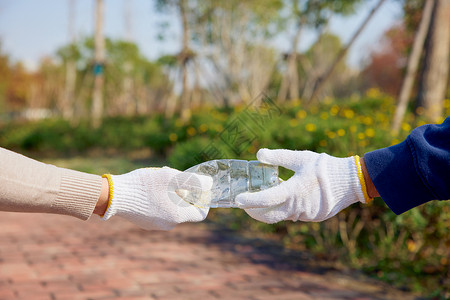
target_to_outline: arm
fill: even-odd
[[[102,186],[100,195],[93,213],[102,216],[104,215],[108,206],[109,198],[109,184],[107,179],[106,178],[102,178]]]
[[[366,186],[367,193],[370,198],[380,197],[380,196],[376,188],[373,183],[367,170],[366,164],[365,163],[364,158],[361,158],[360,163],[361,161],[361,166],[365,182]]]
[[[400,214],[412,208],[432,200],[445,200],[450,199],[450,116],[440,125],[433,124],[421,126],[413,130],[404,142],[397,145],[373,151],[365,154],[364,159],[367,171],[376,189],[385,202],[396,214]]]
[[[367,153],[362,160],[357,157],[337,158],[324,153],[320,154],[309,151],[274,150],[262,149],[257,153],[258,160],[265,163],[282,166],[295,172],[291,178],[275,187],[255,193],[241,193],[236,198],[236,203],[255,219],[268,223],[275,223],[283,220],[322,221],[336,215],[339,211],[356,202],[368,203],[371,198],[381,196],[394,213],[399,214],[421,204],[434,199],[450,199],[450,116],[442,125],[427,125],[416,128],[404,142],[394,146]]]
[[[152,230],[168,230],[180,223],[187,222],[197,222],[206,218],[209,209],[195,207],[182,200],[176,193],[177,188],[190,189],[206,193],[210,190],[212,183],[211,178],[190,173],[185,173],[167,167],[161,168],[144,168],[120,175],[104,175],[105,179],[99,176],[76,171],[42,163],[5,149],[0,148],[0,211],[52,213],[73,216],[86,221],[93,213],[101,216],[104,221],[114,216],[119,216],[128,220],[145,229]]]
[[[99,176],[62,168],[42,163],[24,156],[2,148],[0,148],[0,211],[31,212],[50,213],[68,215],[76,217],[83,220],[87,220],[91,215],[100,197],[102,189],[102,178]]]

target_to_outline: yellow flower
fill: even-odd
[[[443,108],[450,108],[450,99],[445,99],[444,102],[443,106],[445,107]]]
[[[325,140],[321,140],[319,143],[319,145],[323,147],[327,146],[327,141]]]
[[[418,126],[421,126],[427,124],[424,120],[420,120],[418,123]]]
[[[202,132],[206,132],[208,128],[209,127],[205,124],[201,124],[199,128],[200,131]]]
[[[401,140],[395,139],[393,139],[391,142],[391,146],[395,145],[401,142],[399,141]]]
[[[441,117],[438,118],[436,124],[437,124],[444,123],[442,122],[446,119],[445,118],[441,116]]]
[[[337,135],[341,137],[345,135],[345,133],[346,133],[344,129],[341,129],[337,130]]]
[[[379,89],[377,88],[371,88],[366,91],[366,96],[370,98],[379,98],[381,95],[381,93]]]
[[[291,102],[293,107],[296,107],[300,105],[301,104],[301,100],[300,99],[296,99]]]
[[[169,140],[172,142],[174,142],[178,139],[177,134],[173,133],[172,132],[169,136]]]
[[[373,119],[371,117],[367,116],[363,118],[363,123],[366,125],[372,125],[373,123]]]
[[[350,132],[355,133],[357,131],[357,127],[355,125],[351,125],[353,126],[350,126],[349,130],[350,128]]]
[[[345,109],[343,113],[346,118],[351,119],[353,118],[355,114],[353,110],[349,109]]]
[[[360,132],[361,133],[358,133],[357,137],[359,137],[357,138],[361,140],[365,139],[365,134]]]
[[[327,132],[327,136],[331,139],[335,138],[336,137],[336,133],[331,131],[329,132]]]
[[[375,135],[375,130],[372,128],[368,128],[365,130],[365,134],[369,137],[374,137]]]
[[[409,131],[411,130],[411,126],[407,123],[403,123],[401,127],[403,131]]]
[[[414,251],[416,248],[416,243],[412,240],[408,240],[407,243],[407,247],[410,252],[414,252]]]
[[[316,131],[316,125],[311,123],[309,123],[305,125],[305,129],[309,132],[313,132]]]
[[[332,116],[336,116],[339,111],[339,107],[337,105],[333,105],[330,110],[330,113]]]
[[[327,112],[323,112],[320,114],[320,118],[324,120],[327,120],[329,116]]]
[[[197,132],[195,128],[193,127],[188,127],[187,130],[187,134],[190,136],[194,136],[196,133]]]
[[[362,140],[358,142],[358,145],[361,147],[366,147],[368,144],[367,140]]]
[[[325,96],[323,100],[323,103],[326,104],[331,104],[333,102],[333,98],[329,97],[330,96]]]
[[[307,116],[307,114],[305,110],[304,110],[299,110],[296,115],[298,117],[296,118],[303,119]]]

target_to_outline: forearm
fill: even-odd
[[[363,174],[366,185],[366,187],[367,193],[370,198],[379,197],[381,197],[380,196],[376,188],[373,183],[367,170],[367,168],[365,164],[364,158],[361,158],[360,161]]]
[[[104,215],[108,206],[109,198],[109,184],[107,179],[106,178],[102,178],[102,185],[101,192],[93,213],[102,216]]]
[[[100,176],[79,172],[42,163],[2,148],[0,148],[0,211],[29,212],[51,213],[69,215],[85,220],[89,218],[97,204],[102,190],[102,181]]]

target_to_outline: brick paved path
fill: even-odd
[[[146,232],[125,221],[116,218],[107,222],[94,218],[87,222],[63,216],[36,214],[0,213],[0,299],[58,299],[193,299],[197,300],[216,299],[298,299],[413,299],[412,297],[378,283],[365,280],[353,281],[348,275],[320,271],[308,265],[308,256],[302,253],[290,252],[272,242],[242,238],[225,231],[211,230],[208,224],[184,224],[169,232]]]

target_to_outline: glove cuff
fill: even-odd
[[[354,157],[357,170],[358,174],[358,177],[361,187],[364,197],[364,203],[368,204],[369,203],[373,201],[373,198],[369,197],[368,193],[367,192],[367,187],[361,165],[360,158],[358,155],[355,155]]]
[[[365,203],[365,199],[358,174],[356,163],[354,157],[340,158],[331,157],[327,155],[327,157],[331,159],[331,161],[325,160],[327,171],[326,173],[329,177],[331,191],[331,195],[335,198],[337,203],[341,204],[337,206],[343,206],[342,209],[356,202],[360,202]]]
[[[140,211],[139,207],[145,206],[147,201],[145,195],[140,190],[136,183],[140,178],[135,178],[135,174],[129,173],[130,174],[118,175],[113,175],[105,174],[104,177],[108,178],[109,188],[109,199],[108,206],[105,213],[102,217],[103,220],[107,220],[113,216],[116,215],[124,217],[129,217],[133,218],[134,211]]]

